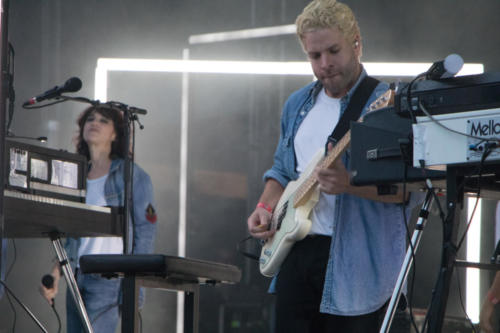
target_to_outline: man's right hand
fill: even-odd
[[[271,221],[272,214],[264,208],[257,207],[247,220],[249,234],[250,233],[253,237],[264,240],[270,238],[274,234],[276,230],[274,229],[268,230],[270,229]]]
[[[284,189],[279,182],[271,178],[266,181],[264,190],[260,198],[256,208],[247,220],[248,232],[254,237],[260,239],[265,240],[273,236],[276,231],[271,225],[272,211],[278,202],[279,199],[283,193]]]

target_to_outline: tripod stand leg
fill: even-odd
[[[388,333],[401,295],[401,291],[405,282],[406,282],[410,267],[413,261],[413,257],[418,246],[421,238],[433,199],[433,189],[428,189],[424,202],[420,211],[416,226],[412,236],[411,243],[408,247],[404,261],[401,269],[392,295],[379,333]]]
[[[87,333],[94,333],[86,310],[74,276],[73,272],[69,263],[67,255],[65,250],[61,242],[59,235],[51,235],[51,240],[53,244],[56,254],[58,258],[61,269],[64,275],[70,292],[74,300],[82,321],[82,322]]]

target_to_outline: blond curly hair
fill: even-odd
[[[341,31],[348,42],[354,43],[356,40],[360,42],[360,38],[361,38],[359,26],[352,10],[346,5],[335,0],[314,0],[306,6],[301,14],[296,18],[296,23],[297,34],[302,44],[305,33],[327,28],[337,28]]]

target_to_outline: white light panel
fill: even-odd
[[[230,74],[273,75],[301,75],[312,76],[313,74],[309,62],[276,62],[254,61],[233,61],[199,60],[153,59],[98,58],[95,75],[96,79],[95,84],[95,98],[103,102],[107,100],[107,76],[110,71],[162,72],[177,73],[207,73]],[[401,76],[408,77],[412,77],[424,72],[432,65],[429,63],[377,63],[367,62],[363,64],[369,75],[376,76],[385,76],[396,77]],[[484,69],[483,64],[464,64],[463,68],[457,75],[465,75],[482,73]]]

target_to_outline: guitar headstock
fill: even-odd
[[[370,104],[369,108],[369,112],[373,111],[390,106],[394,105],[394,101],[395,91],[391,89],[388,89],[384,94],[379,97],[373,102]]]

